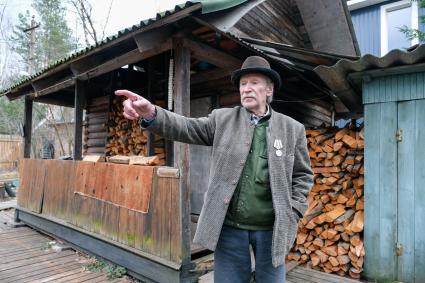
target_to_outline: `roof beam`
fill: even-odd
[[[231,75],[231,71],[227,70],[219,69],[212,69],[214,70],[209,70],[201,72],[191,75],[191,83],[192,85],[196,84],[200,84],[205,82],[223,78]]]
[[[47,86],[49,87],[41,88],[39,87],[36,82],[33,82],[32,85],[34,89],[34,93],[31,96],[35,98],[36,97],[44,96],[45,95],[56,92],[59,90],[72,86],[75,82],[75,80],[73,77],[69,77],[64,79],[53,85]]]
[[[240,68],[242,64],[241,60],[208,45],[188,38],[183,38],[183,45],[187,48],[193,52],[193,57],[202,60],[206,61],[216,66],[224,69],[233,71]]]
[[[34,102],[48,104],[60,106],[71,107],[71,108],[74,107],[74,102],[73,100],[74,98],[71,93],[70,95],[64,94],[65,95],[67,99],[66,100],[57,98],[58,96],[56,95],[55,97],[45,96],[41,96],[34,99]]]
[[[33,96],[38,97],[55,92],[60,90],[71,86],[75,84],[75,79],[86,80],[91,78],[96,77],[114,70],[126,65],[135,63],[148,58],[164,52],[172,48],[172,42],[169,37],[166,41],[159,45],[149,49],[145,50],[142,53],[138,48],[133,50],[106,62],[102,64],[96,66],[88,70],[83,72],[73,71],[75,73],[74,77],[68,77],[53,85],[50,85],[46,87],[42,87],[38,85],[34,82],[33,85],[35,92]]]
[[[142,53],[148,50],[150,50],[154,48],[160,44],[162,44],[172,37],[173,31],[173,30],[172,26],[167,26],[160,29],[151,30],[144,33],[139,34],[134,37],[134,39],[137,45],[140,52]]]
[[[145,50],[141,53],[139,49],[135,49],[123,55],[117,57],[113,59],[95,67],[88,71],[77,75],[77,79],[87,80],[94,77],[104,74],[119,68],[126,65],[135,63],[140,61],[154,56],[164,52],[171,49],[172,45],[171,39],[168,40],[157,46],[150,49]]]

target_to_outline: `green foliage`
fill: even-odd
[[[29,61],[30,43],[30,37],[29,33],[25,33],[24,30],[28,29],[31,25],[31,16],[29,10],[26,10],[25,14],[19,13],[18,16],[18,23],[13,30],[13,35],[11,39],[13,42],[13,50],[19,54],[25,61]]]
[[[43,57],[43,61],[47,64],[62,58],[69,54],[74,48],[71,29],[69,28],[65,19],[65,9],[62,3],[64,1],[56,0],[34,0],[32,5],[39,15],[40,19],[40,37],[38,42],[39,46],[39,51]]]
[[[24,102],[23,98],[12,101],[10,101],[3,95],[0,99],[0,134],[18,135],[22,135],[23,131],[22,127],[24,122]],[[46,115],[47,111],[47,107],[45,104],[33,103],[33,125],[37,125]]]
[[[23,100],[8,101],[6,97],[0,97],[0,134],[22,135],[23,116],[24,108]]]
[[[32,6],[35,10],[37,14],[34,21],[28,9],[24,14],[20,13],[18,16],[18,24],[14,27],[11,39],[13,50],[20,55],[28,73],[33,74],[43,69],[53,62],[65,57],[71,52],[75,50],[75,41],[72,35],[72,30],[69,28],[65,19],[66,15],[62,0],[33,0]],[[39,26],[30,31],[28,29],[33,26]]]
[[[123,267],[119,266],[100,260],[95,260],[95,261],[85,266],[85,269],[92,272],[106,272],[108,280],[112,280],[123,277],[127,272],[127,270]]]
[[[406,26],[402,26],[404,27],[399,28],[399,32],[400,31],[405,34],[405,35],[408,40],[412,40],[416,38],[422,43],[425,42],[425,33],[421,31],[418,29],[410,29],[410,28]],[[419,2],[418,3],[418,7],[421,8],[425,8],[425,0],[412,0],[412,2],[415,1]],[[419,23],[425,23],[425,16],[419,16]]]

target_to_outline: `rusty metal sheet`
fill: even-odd
[[[111,203],[117,206],[122,207],[144,213],[148,213],[150,197],[151,197],[153,172],[154,167],[148,166],[137,166],[117,164],[107,163],[97,163],[81,161],[77,162],[75,186],[75,193]]]

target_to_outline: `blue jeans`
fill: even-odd
[[[253,249],[255,260],[255,283],[285,283],[285,266],[281,265],[275,268],[272,264],[271,250],[272,242],[272,231],[253,231],[237,229],[224,225],[221,232],[214,255],[214,283],[246,283],[250,282],[251,274],[251,261],[249,245],[251,245]]]

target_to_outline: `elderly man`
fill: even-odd
[[[240,69],[233,72],[231,79],[235,87],[239,88],[242,107],[216,109],[207,117],[197,119],[184,117],[155,106],[141,96],[126,90],[118,90],[115,94],[127,97],[124,103],[124,116],[129,119],[140,119],[141,127],[170,139],[182,142],[212,146],[212,158],[209,183],[194,240],[197,243],[215,252],[214,282],[249,282],[251,275],[251,260],[249,247],[251,246],[255,257],[255,279],[257,283],[285,282],[284,264],[286,255],[294,242],[298,221],[307,208],[306,198],[312,185],[313,175],[310,166],[304,126],[298,122],[280,113],[273,111],[269,104],[272,100],[274,88],[279,89],[281,82],[279,74],[272,69],[266,60],[258,56],[251,56],[246,59]]]

